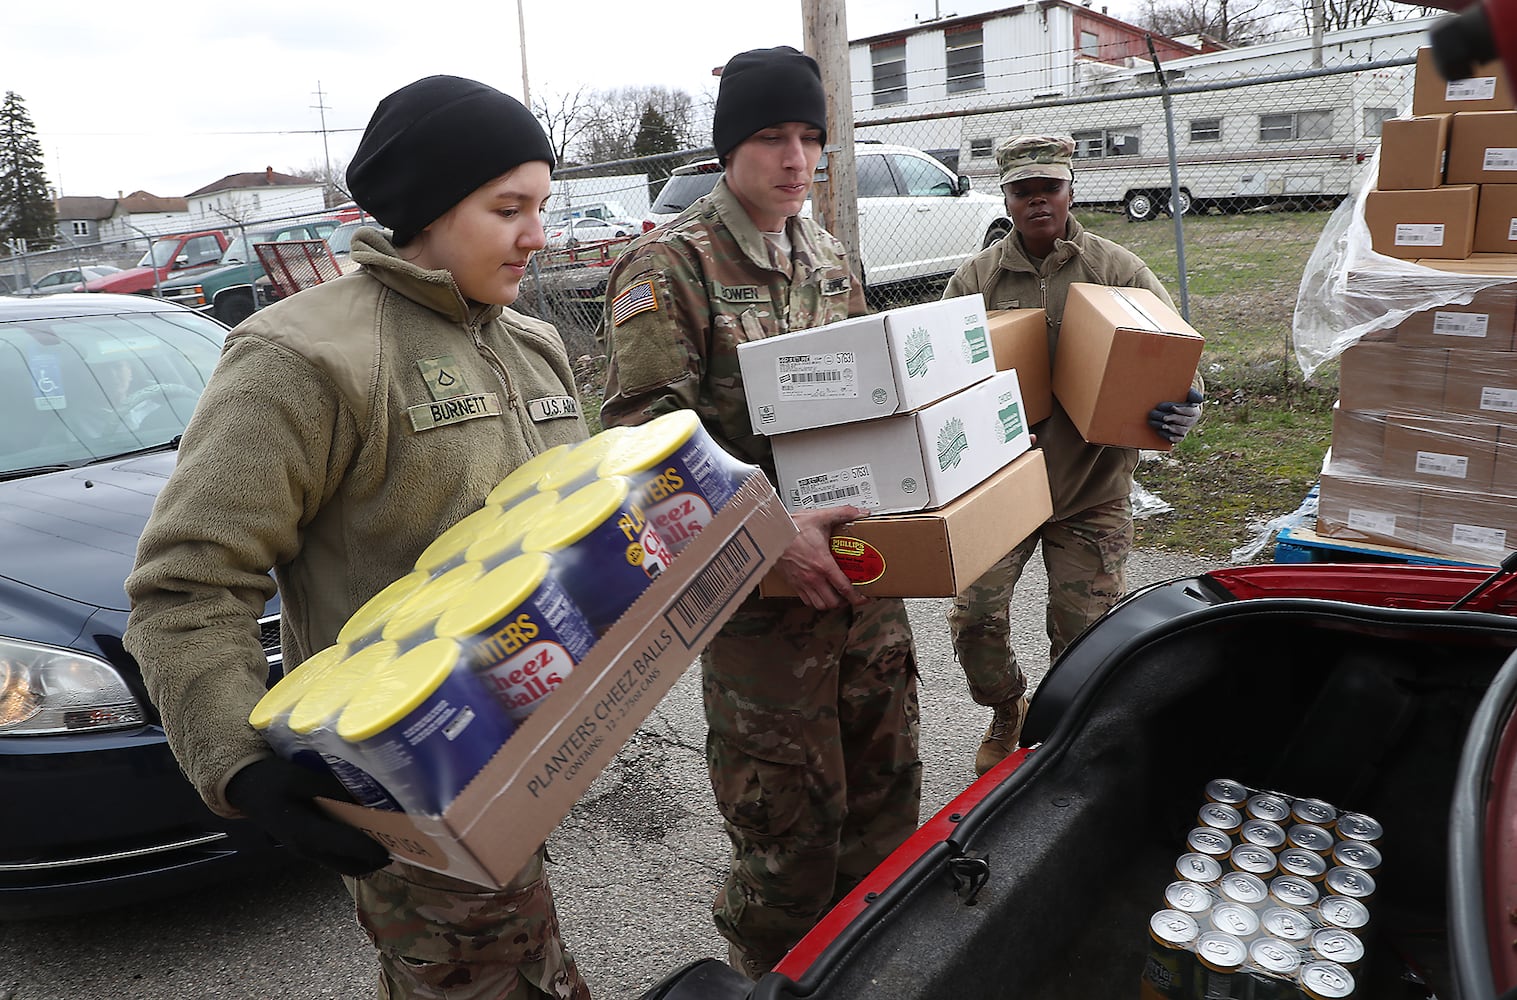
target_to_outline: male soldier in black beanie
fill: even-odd
[[[504,308],[515,300],[530,254],[546,245],[540,214],[548,197],[553,155],[541,128],[515,99],[476,81],[437,75],[406,86],[380,102],[348,170],[356,201],[395,234],[361,228],[351,251],[361,270],[284,299],[234,329],[183,438],[178,463],[141,538],[136,569],[126,583],[133,607],[124,644],[137,659],[180,765],[213,811],[249,818],[291,850],[344,874],[362,926],[378,950],[378,995],[389,1000],[588,1000],[589,992],[562,943],[541,849],[502,891],[491,891],[392,860],[377,842],[323,813],[314,797],[345,798],[336,779],[277,757],[247,720],[269,677],[256,623],[278,580],[285,670],[336,642],[344,623],[366,600],[413,568],[417,557],[438,534],[478,508],[502,477],[537,453],[586,438],[571,368],[554,327]]]
[[[916,829],[920,794],[915,652],[903,601],[861,599],[832,557],[828,541],[834,528],[863,514],[854,507],[839,507],[794,514],[800,533],[779,564],[800,599],[749,597],[703,656],[703,694],[708,725],[707,754],[712,785],[733,849],[731,868],[712,910],[734,967],[755,978],[773,967],[822,915]],[[667,224],[635,241],[612,269],[602,330],[611,357],[602,421],[634,425],[675,409],[693,409],[727,450],[775,475],[771,449],[750,427],[736,345],[865,313],[863,289],[849,268],[841,243],[800,213],[825,141],[825,98],[815,60],[789,47],[741,52],[723,67],[712,137],[727,170],[712,192]]]

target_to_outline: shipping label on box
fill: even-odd
[[[915,413],[776,436],[772,441],[780,496],[791,511],[846,505],[883,513],[915,511],[941,506],[977,485],[1030,447],[1029,425],[1022,411],[1016,371],[1003,372]]]
[[[1464,259],[1472,252],[1479,186],[1468,184],[1446,186],[1431,190],[1405,191],[1372,190],[1365,196],[1364,217],[1372,238],[1374,252],[1401,259]]]
[[[1443,408],[1448,414],[1474,417],[1502,424],[1517,424],[1517,356],[1510,352],[1450,351],[1445,387]]]
[[[1395,410],[1434,414],[1444,411],[1445,377],[1450,352],[1429,348],[1406,347],[1399,344],[1360,342],[1349,347],[1340,357],[1339,386],[1339,402],[1345,409],[1357,411],[1382,411]]]
[[[767,436],[914,411],[988,377],[995,372],[982,297],[971,295],[905,307],[738,345],[738,357],[753,431]]]
[[[1203,338],[1176,312],[1147,289],[1075,283],[1070,286],[1053,363],[1052,392],[1088,443],[1168,451],[1173,446],[1149,426],[1148,415],[1156,403],[1186,400],[1204,344]]]
[[[860,593],[877,597],[950,597],[959,594],[1053,515],[1043,451],[1034,448],[953,502],[936,511],[868,517],[839,527],[831,542],[835,559]],[[760,593],[767,597],[795,595],[779,570],[772,570],[761,583]]]
[[[1474,77],[1453,81],[1445,80],[1438,71],[1429,46],[1418,49],[1414,78],[1413,115],[1424,115],[1437,113],[1512,110],[1514,105],[1506,74],[1498,60],[1475,67]]]
[[[1419,547],[1435,553],[1486,565],[1496,565],[1517,543],[1517,506],[1512,498],[1489,496],[1482,493],[1448,489],[1425,491],[1422,496]]]
[[[590,653],[519,728],[440,816],[412,815],[320,799],[324,809],[385,845],[396,859],[484,886],[501,888],[511,880],[569,811],[795,537],[795,528],[766,477],[753,475],[617,622],[592,647]]]
[[[987,314],[989,334],[998,370],[1016,369],[1028,423],[1035,425],[1052,415],[1051,371],[1046,311],[1039,309],[992,310]]]

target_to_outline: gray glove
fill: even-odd
[[[1185,402],[1161,402],[1149,413],[1149,423],[1157,433],[1172,444],[1180,443],[1200,419],[1204,396],[1194,389],[1190,389]]]

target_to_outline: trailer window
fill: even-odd
[[[877,44],[871,51],[873,78],[873,106],[879,106],[905,103],[907,96],[905,56],[905,41]]]
[[[1382,133],[1382,127],[1385,120],[1395,117],[1397,111],[1393,108],[1380,108],[1366,107],[1363,113],[1363,134],[1367,137],[1380,137]]]
[[[1134,128],[1114,128],[1073,132],[1072,137],[1075,143],[1075,158],[1090,159],[1138,155],[1140,145],[1138,129]]]
[[[1190,120],[1190,142],[1208,142],[1219,141],[1221,137],[1221,118],[1206,118]]]
[[[1332,112],[1327,110],[1265,114],[1259,115],[1259,137],[1261,141],[1284,141],[1329,139],[1332,135]]]
[[[981,90],[985,88],[983,60],[983,30],[978,24],[957,29],[949,29],[945,34],[947,81],[947,93],[952,94]]]
[[[970,145],[970,152],[971,158],[987,158],[993,156],[994,139],[990,137],[971,138]]]

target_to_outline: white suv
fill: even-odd
[[[1011,230],[1001,199],[970,190],[968,177],[956,176],[934,158],[914,148],[860,141],[855,148],[862,266],[866,283],[873,289],[898,282],[950,274],[967,258]],[[662,225],[712,189],[723,170],[714,158],[677,168],[660,191],[649,216]],[[809,201],[802,214],[810,214]]]

